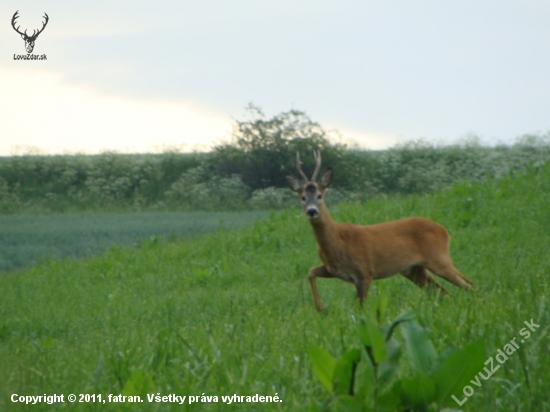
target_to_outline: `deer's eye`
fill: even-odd
[[[301,199],[302,201],[306,201],[306,197],[304,196],[302,196]]]
[[[318,194],[317,198],[320,199],[322,198],[322,194]]]

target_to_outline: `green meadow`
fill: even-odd
[[[80,410],[85,411],[164,410],[193,411],[294,411],[331,410],[331,397],[314,372],[307,350],[313,345],[326,349],[334,358],[361,344],[357,332],[360,319],[373,313],[381,296],[387,297],[387,309],[381,322],[386,324],[404,311],[414,310],[439,354],[480,340],[484,341],[487,358],[492,357],[515,337],[519,347],[490,378],[480,385],[462,406],[454,405],[453,410],[476,411],[550,411],[549,275],[550,271],[550,166],[530,167],[525,174],[477,183],[464,183],[430,194],[380,198],[361,203],[346,203],[330,208],[334,220],[366,224],[417,215],[428,217],[444,225],[452,235],[451,252],[456,267],[478,286],[468,293],[446,283],[450,298],[430,294],[398,276],[374,283],[362,309],[357,305],[354,287],[337,279],[319,279],[319,293],[328,311],[321,313],[315,311],[307,278],[307,269],[320,263],[312,232],[296,201],[296,208],[278,212],[245,228],[228,231],[229,217],[220,230],[188,239],[154,237],[131,246],[113,246],[103,254],[77,260],[52,258],[25,270],[0,274],[0,411]],[[64,394],[65,403],[28,405],[11,401],[13,397]],[[222,396],[276,396],[276,402],[224,402]],[[108,395],[141,395],[143,404],[108,402]],[[194,403],[161,402],[163,395],[196,396]],[[520,332],[526,321],[541,325],[524,340]],[[409,373],[407,356],[403,353],[401,375]],[[69,394],[78,395],[75,404],[66,401]],[[149,402],[147,395],[158,396],[159,402]],[[365,399],[365,411],[375,407]],[[402,341],[401,330],[395,331],[396,338]],[[465,398],[460,390],[455,396]]]
[[[159,236],[169,240],[182,239],[189,239],[201,233],[215,231],[221,228],[235,229],[251,224],[257,219],[267,217],[269,212],[255,211],[243,211],[239,212],[151,212],[129,213],[80,213],[37,215],[0,215],[0,272],[17,268],[24,268],[49,259],[79,258],[104,252],[113,245],[129,246],[141,240]]]

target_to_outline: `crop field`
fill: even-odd
[[[157,236],[172,240],[179,239],[188,239],[203,233],[217,230],[222,227],[228,229],[236,229],[251,224],[257,219],[268,217],[268,212],[253,211],[243,212],[172,212],[112,213],[96,213],[37,215],[10,215],[0,216],[0,272],[17,268],[23,268],[48,259],[78,258],[104,252],[111,246],[116,245],[129,246],[141,240]]]
[[[132,246],[114,246],[101,255],[75,260],[48,260],[22,271],[0,275],[0,410],[21,411],[79,410],[86,411],[237,411],[385,410],[373,400],[376,395],[358,328],[364,318],[377,317],[382,325],[412,309],[439,354],[482,341],[485,359],[492,358],[499,368],[487,379],[468,384],[470,389],[456,388],[455,397],[464,403],[431,404],[414,410],[440,410],[438,406],[465,411],[550,411],[550,350],[548,298],[550,294],[550,167],[532,167],[527,173],[474,184],[464,183],[430,194],[392,197],[360,203],[349,203],[330,208],[334,220],[368,224],[409,216],[422,215],[443,224],[452,235],[451,254],[456,267],[477,285],[475,290],[468,293],[442,281],[452,296],[444,297],[426,292],[400,276],[374,282],[363,308],[357,304],[354,287],[337,279],[319,279],[318,288],[327,312],[319,313],[315,310],[307,277],[309,267],[320,264],[311,228],[296,203],[296,209],[281,211],[242,229],[218,231],[188,239],[151,238]],[[337,402],[312,365],[312,347],[322,348],[336,359],[355,347],[362,350],[362,361],[357,365],[358,380],[365,383],[353,410]],[[52,404],[13,402],[24,396],[63,394],[65,402]],[[414,366],[405,350],[396,380],[409,376]],[[496,357],[514,338],[518,348],[505,359]],[[114,402],[119,396],[140,396],[144,403]],[[396,328],[395,338],[402,343],[405,333]],[[521,331],[527,323],[532,327],[528,338]],[[172,396],[188,396],[180,406]],[[269,396],[279,402],[262,402],[258,399]],[[68,394],[78,395],[75,403],[67,401]],[[385,300],[385,311],[377,311]],[[475,373],[465,381],[475,381]]]

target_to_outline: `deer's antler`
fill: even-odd
[[[321,154],[319,150],[318,150],[313,153],[314,154],[315,164],[315,169],[312,176],[311,180],[314,181],[318,180],[317,179],[317,176],[320,169],[321,163]]]
[[[301,167],[302,163],[299,156],[299,152],[298,151],[296,155],[297,169],[298,171],[304,180],[304,182],[306,182],[310,181],[315,182],[317,178],[318,173],[320,169],[321,163],[321,155],[320,151],[314,151],[315,167],[315,169],[311,178],[311,180],[307,178],[306,174],[303,171]]]
[[[308,182],[309,180],[303,171],[301,167],[302,162],[300,161],[299,152],[297,152],[296,155],[297,169],[300,174],[304,180],[304,182]]]

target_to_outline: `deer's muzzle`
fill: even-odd
[[[311,218],[317,218],[319,214],[318,211],[318,209],[314,207],[308,207],[306,211],[307,216]]]

